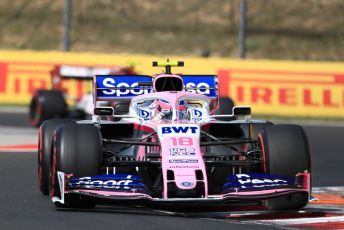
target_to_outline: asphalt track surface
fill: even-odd
[[[0,229],[92,229],[96,228],[107,229],[124,229],[128,230],[137,229],[195,229],[199,230],[206,229],[272,229],[274,226],[260,225],[235,221],[224,217],[229,214],[221,214],[221,218],[216,217],[206,218],[207,214],[176,214],[158,210],[122,207],[111,207],[101,206],[94,210],[59,210],[55,209],[49,198],[42,196],[38,190],[36,174],[37,174],[36,153],[16,152],[0,152],[0,184],[1,188],[0,197]],[[344,186],[344,173],[343,166],[344,160],[343,147],[344,127],[332,127],[304,126],[308,136],[313,156],[313,186]],[[21,113],[0,113],[0,126],[28,127],[29,123],[25,114]]]

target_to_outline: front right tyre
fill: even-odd
[[[229,97],[220,97],[219,100],[219,107],[217,111],[216,112],[217,115],[229,115],[233,113],[233,108],[235,105],[233,100]],[[220,117],[216,119],[219,120],[229,121],[235,119],[231,117]]]
[[[268,174],[295,177],[297,173],[302,173],[306,171],[311,173],[311,162],[310,151],[307,137],[302,127],[297,125],[272,125],[264,127],[258,136],[258,141],[262,148],[264,164],[264,172]],[[307,205],[308,201],[308,194],[297,194],[299,195],[294,195],[266,200],[265,204],[268,209],[273,210],[297,210]]]

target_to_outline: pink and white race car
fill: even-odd
[[[167,62],[153,62],[153,66],[166,67],[165,72],[154,76],[138,75],[94,75],[94,103],[101,101],[119,101],[130,104],[128,114],[116,115],[114,107],[95,107],[93,119],[81,121],[63,120],[47,120],[40,127],[38,159],[38,173],[40,190],[46,195],[50,194],[52,200],[57,207],[72,208],[92,208],[98,203],[142,205],[156,204],[191,205],[218,205],[236,203],[260,203],[273,210],[286,209],[300,209],[308,204],[311,189],[310,182],[311,176],[310,153],[307,138],[303,129],[295,125],[275,125],[268,121],[251,119],[251,107],[234,107],[231,115],[215,115],[218,104],[218,87],[217,77],[213,75],[177,75],[171,73],[171,66],[183,66],[183,62]],[[218,120],[218,118],[233,118],[228,120]]]

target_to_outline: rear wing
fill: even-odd
[[[58,71],[59,69],[59,75],[64,78],[84,79],[92,80],[93,76],[96,75],[107,75],[111,73],[112,69],[113,68],[105,67],[92,67],[80,66],[76,66],[60,65]]]
[[[94,78],[94,101],[128,100],[129,100],[133,97],[144,94],[151,93],[153,90],[152,84],[153,82],[153,77],[146,75],[95,75]],[[187,91],[197,93],[208,96],[211,100],[217,100],[219,95],[218,88],[218,83],[216,75],[181,75],[184,83],[184,90]]]
[[[114,73],[118,74],[120,72],[121,75],[123,71],[129,72],[134,71],[132,67],[117,67],[115,66],[111,67],[89,66],[84,66],[62,65],[56,65],[52,71],[50,73],[51,75],[52,85],[54,89],[62,90],[62,80],[68,79],[85,80],[92,80],[94,75],[109,75]]]

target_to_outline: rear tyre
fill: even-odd
[[[30,103],[29,110],[29,118],[32,125],[37,127],[41,125],[43,121],[54,118],[62,118],[66,117],[68,108],[65,100],[63,96],[62,92],[55,90],[38,90],[33,96]]]
[[[95,127],[90,125],[70,124],[62,125],[55,131],[54,140],[54,150],[51,171],[51,180],[50,193],[51,197],[61,197],[57,175],[58,170],[67,174],[73,174],[74,177],[92,176],[100,174],[102,159],[102,141],[100,131]],[[56,204],[57,207],[72,208],[90,208],[94,207],[94,202],[87,200],[85,200],[81,197],[77,197],[72,200],[66,201],[66,204]]]
[[[274,125],[265,127],[258,136],[258,140],[262,146],[264,163],[264,171],[269,174],[289,176],[294,176],[298,173],[306,171],[311,172],[311,167],[310,152],[307,138],[303,128],[297,125]],[[267,200],[265,203],[268,209],[275,210],[297,210],[307,205],[308,201],[308,195],[293,195],[285,197],[277,198]]]
[[[52,152],[53,135],[56,128],[62,124],[71,123],[75,123],[75,121],[67,119],[54,119],[50,120],[44,121],[39,130],[38,151],[38,180],[39,188],[43,195],[49,195],[50,172],[50,164]]]

